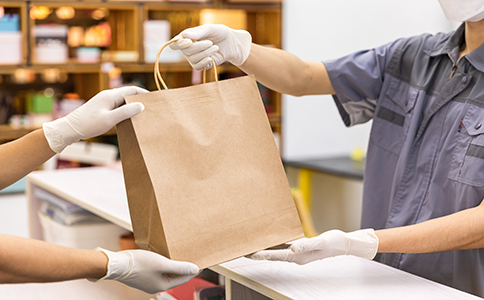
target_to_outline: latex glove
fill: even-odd
[[[49,122],[43,123],[43,130],[50,147],[54,152],[59,153],[67,146],[82,139],[85,139],[103,134],[112,128],[118,123],[139,113],[145,108],[141,103],[133,103],[121,106],[124,102],[124,97],[130,95],[144,93],[148,93],[148,91],[137,87],[132,86],[102,91],[96,95],[79,108],[62,118]]]
[[[199,268],[194,263],[174,261],[153,252],[142,250],[130,250],[114,252],[97,247],[96,251],[101,251],[105,253],[109,260],[107,269],[107,274],[102,278],[98,280],[90,280],[96,282],[102,280],[115,280],[134,288],[136,288],[151,294],[157,293],[177,286],[187,282],[196,276],[199,272]]]
[[[316,237],[307,239],[307,238],[299,240],[293,243],[289,249],[279,250],[264,250],[255,253],[248,257],[257,260],[263,260],[284,261],[293,262],[302,265],[317,260],[342,255],[353,255],[369,259],[373,259],[377,253],[378,245],[378,239],[373,229],[366,229],[348,233],[338,230],[333,230],[327,231]]]
[[[212,67],[212,63],[210,57],[214,60],[215,64],[219,65],[227,61],[236,66],[242,65],[248,57],[251,49],[252,39],[250,33],[244,30],[234,30],[224,25],[219,25],[207,24],[196,27],[187,29],[181,32],[176,38],[183,38],[169,46],[174,50],[181,50],[188,60],[191,65],[194,69],[200,70],[206,67]]]

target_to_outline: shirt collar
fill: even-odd
[[[449,55],[455,64],[456,63],[458,55],[460,45],[464,42],[465,34],[464,36],[465,30],[465,25],[463,22],[450,36],[448,39],[445,39],[436,44],[433,49],[426,51],[428,55],[433,57],[441,55]]]
[[[453,60],[454,64],[458,62],[457,61],[460,45],[464,42],[465,36],[465,23],[462,23],[450,36],[447,40],[443,40],[442,42],[437,44],[433,49],[426,51],[428,55],[433,57],[441,55],[447,55]],[[470,53],[464,56],[475,68],[484,73],[484,44],[474,50]]]

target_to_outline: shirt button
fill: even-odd
[[[475,129],[477,130],[481,128],[482,124],[480,123],[479,123],[475,125]]]
[[[466,84],[465,83],[467,82],[468,78],[469,77],[465,76],[462,78],[462,83]]]

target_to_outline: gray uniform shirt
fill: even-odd
[[[368,150],[364,180],[362,228],[388,228],[418,223],[479,205],[484,197],[484,45],[457,60],[459,47],[464,41],[464,25],[449,34],[424,35],[402,39],[374,49],[359,52],[334,60],[324,61],[336,94],[334,98],[344,122],[349,126],[373,120]],[[376,260],[435,281],[484,297],[484,250],[475,249],[462,251],[452,251],[430,254],[378,254]]]

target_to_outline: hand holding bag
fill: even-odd
[[[302,237],[303,233],[297,212],[268,119],[253,75],[176,89],[167,89],[159,71],[158,60],[161,52],[168,43],[159,50],[155,67],[155,78],[159,91],[125,97],[126,103],[139,102],[144,103],[145,111],[117,125],[117,130],[131,218],[136,243],[139,248],[151,250],[175,260],[192,262],[204,268]],[[161,90],[160,81],[166,90]]]

